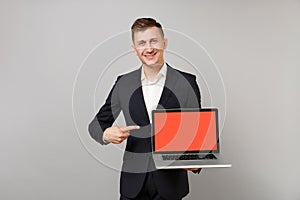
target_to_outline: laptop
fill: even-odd
[[[203,109],[170,109],[152,110],[152,131],[151,129],[152,136],[152,155],[157,169],[168,169],[191,168],[208,168],[227,167],[231,167],[231,164],[223,160],[222,156],[220,153],[219,127],[218,120],[218,108],[207,108]]]

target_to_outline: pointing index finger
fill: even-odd
[[[124,132],[128,132],[132,130],[136,130],[140,128],[140,126],[137,126],[133,125],[131,126],[121,127],[120,129]]]

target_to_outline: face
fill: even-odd
[[[144,65],[151,67],[158,67],[162,66],[164,62],[164,58],[163,54],[165,49],[167,45],[167,41],[163,36],[158,27],[152,27],[142,31],[138,31],[134,33],[133,49],[136,54]]]

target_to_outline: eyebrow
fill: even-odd
[[[150,38],[149,41],[154,39],[158,40],[160,38],[156,37],[153,37],[155,38]],[[147,40],[137,40],[139,41],[135,41],[138,42],[145,42]]]

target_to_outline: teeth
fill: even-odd
[[[156,54],[156,52],[154,53],[149,55],[145,55],[146,58],[152,59]]]

